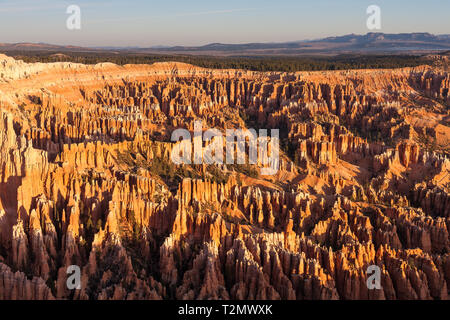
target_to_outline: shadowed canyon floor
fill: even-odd
[[[91,66],[71,63],[29,64],[0,55],[0,299],[448,299],[450,284],[450,147],[450,74],[443,69],[428,66],[390,70],[360,70],[286,73],[204,69],[181,63],[162,63],[118,66],[108,63]],[[262,176],[255,165],[175,165],[170,160],[172,131],[181,127],[193,131],[195,119],[210,128],[249,128],[280,129],[280,169],[275,176]],[[370,264],[381,267],[381,290],[368,290],[366,269]],[[66,268],[71,265],[81,266],[81,290],[68,290]]]

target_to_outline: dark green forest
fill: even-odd
[[[151,64],[157,62],[174,61],[192,64],[201,67],[216,69],[241,69],[255,71],[280,71],[284,72],[305,71],[360,69],[395,68],[408,67],[412,67],[426,64],[430,65],[434,62],[421,56],[403,55],[344,55],[329,57],[293,57],[289,56],[239,57],[197,56],[189,55],[167,55],[145,54],[122,52],[69,52],[33,51],[8,51],[7,55],[28,62],[72,62],[88,64],[94,64],[102,62],[111,62],[119,65],[130,64]]]

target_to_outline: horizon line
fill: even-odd
[[[421,32],[399,32],[395,33],[375,32],[369,32],[360,34],[356,33],[348,33],[336,35],[330,35],[316,38],[312,38],[293,40],[281,41],[239,42],[232,43],[220,42],[211,42],[195,45],[169,44],[171,45],[125,45],[121,46],[113,45],[103,45],[99,46],[89,45],[80,45],[44,42],[32,42],[28,41],[10,42],[0,42],[0,45],[18,45],[22,44],[45,45],[67,47],[73,47],[93,49],[109,48],[122,49],[130,48],[137,49],[159,49],[179,47],[201,47],[215,44],[226,45],[258,44],[275,44],[292,43],[313,41],[324,40],[330,38],[344,37],[353,35],[356,36],[363,36],[371,34],[396,35],[417,34],[428,34],[434,36],[448,36],[450,33],[433,33],[426,31]]]

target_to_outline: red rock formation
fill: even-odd
[[[210,70],[179,63],[159,63],[148,66],[102,64],[91,66],[70,63],[26,64],[0,55],[0,299],[233,299],[447,299],[450,286],[450,216],[448,138],[449,75],[442,69],[428,67],[382,70],[283,73],[263,73],[235,70]],[[193,131],[195,120],[203,120],[203,127],[230,128],[252,127],[280,130],[281,148],[279,172],[273,176],[261,176],[255,166],[223,165],[174,165],[170,160],[172,131],[180,127]],[[66,268],[77,264],[81,270],[81,290],[68,290]],[[369,265],[380,266],[382,290],[370,290],[366,284]]]

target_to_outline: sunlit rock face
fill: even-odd
[[[72,63],[28,64],[0,55],[0,299],[448,299],[450,280],[450,181],[449,138],[450,75],[443,70],[427,67],[401,69],[282,73],[263,73],[235,70],[210,70],[179,63],[117,66],[112,64],[90,66]],[[174,165],[169,158],[174,145],[170,138],[175,129],[184,128],[192,132],[196,120],[202,120],[203,127],[224,130],[230,128],[280,129],[281,147],[278,172],[271,176],[262,176],[257,165]],[[81,290],[68,290],[66,268],[75,264],[81,269]],[[381,289],[370,290],[367,285],[367,269],[371,264],[381,268]]]

